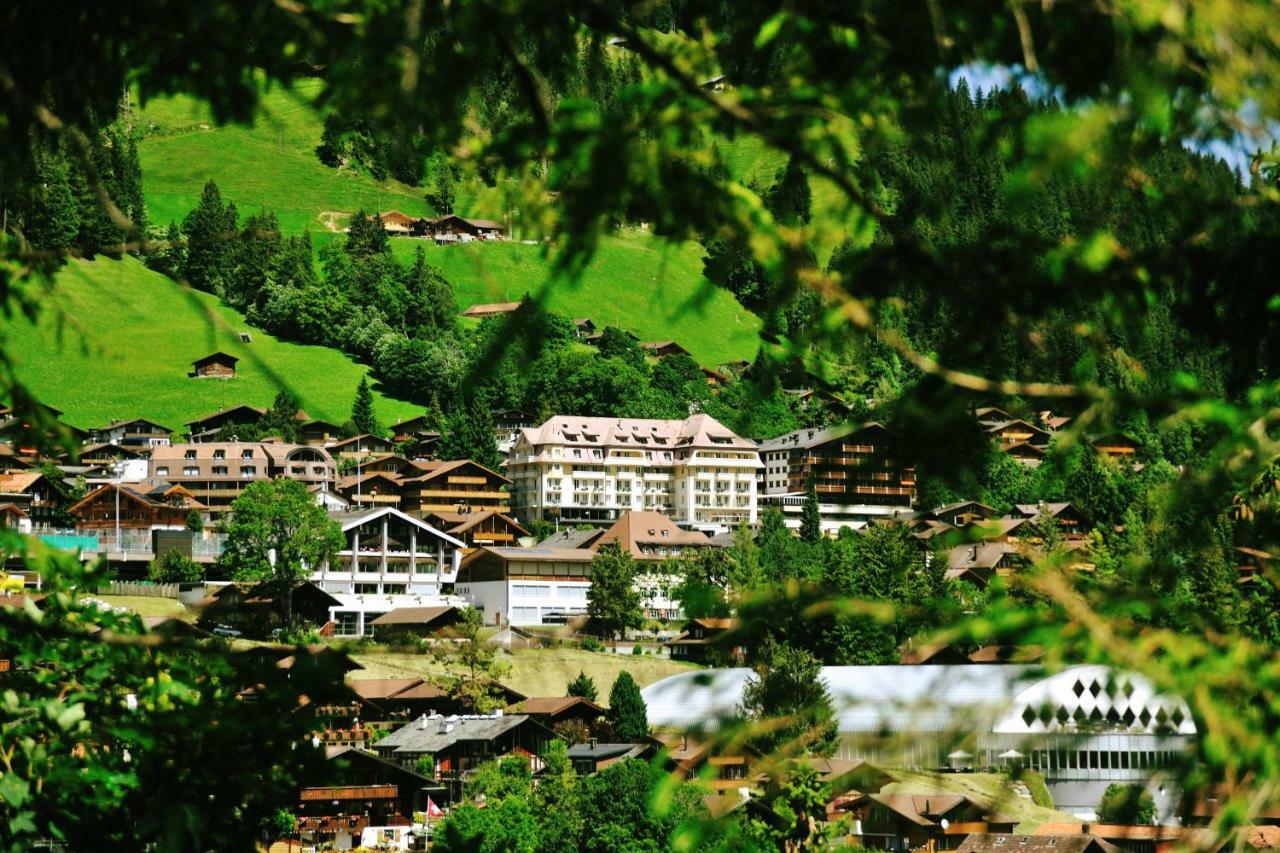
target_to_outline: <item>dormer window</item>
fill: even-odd
[[[252,449],[244,449],[241,453],[241,459],[253,459],[253,453]]]
[[[226,453],[224,449],[218,449],[213,452],[213,458],[220,460],[226,458]]]
[[[184,459],[188,460],[192,460],[196,459],[197,454],[195,449],[187,449],[184,454]]]

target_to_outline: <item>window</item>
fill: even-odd
[[[184,459],[191,460],[196,459],[196,450],[192,449],[187,449],[184,454]]]
[[[161,466],[156,469],[157,476],[167,476],[169,472],[169,468],[166,466]]]
[[[256,466],[252,465],[242,465],[240,469],[241,476],[256,476]]]
[[[241,453],[241,459],[253,459],[253,453],[252,449],[244,449]]]
[[[226,459],[226,453],[224,449],[216,449],[213,453],[213,459]]]
[[[212,467],[212,474],[216,476],[221,475],[227,475],[229,470],[227,466],[223,465],[216,465]]]
[[[198,467],[194,466],[185,466],[183,469],[184,476],[196,476],[200,473]]]

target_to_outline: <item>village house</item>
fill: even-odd
[[[346,542],[334,559],[314,569],[311,579],[326,591],[333,593],[388,595],[408,594],[434,596],[440,593],[442,584],[454,582],[464,545],[461,541],[391,506],[330,513],[330,517],[340,523]]]
[[[123,445],[94,443],[85,445],[78,449],[77,457],[79,462],[83,465],[101,466],[105,468],[113,468],[118,462],[144,460],[144,452]]]
[[[310,844],[332,844],[334,849],[353,849],[363,846],[368,833],[375,833],[375,840],[400,839],[400,835],[409,831],[413,814],[425,809],[431,780],[414,770],[383,759],[363,749],[345,747],[332,750],[323,780],[332,784],[304,786],[300,789],[295,810],[295,831]]]
[[[506,490],[511,484],[511,480],[499,473],[470,460],[422,461],[413,463],[413,469],[407,469],[401,479],[402,491],[402,510],[422,517],[435,512],[467,512],[490,511],[505,513],[510,511],[509,496]]]
[[[989,808],[978,802],[961,794],[892,794],[870,793],[839,804],[836,816],[852,815],[855,821],[855,836],[864,847],[893,851],[905,851],[923,848],[934,850],[956,850],[971,833],[1012,832],[1015,821],[1011,818],[989,814]]]
[[[0,472],[0,503],[11,504],[24,512],[34,526],[47,526],[52,524],[59,508],[58,496],[53,484],[42,472],[34,470]]]
[[[335,464],[325,448],[268,442],[205,442],[191,444],[160,446],[153,449],[149,464],[148,478],[182,486],[214,516],[229,511],[232,503],[251,483],[283,477],[300,481],[309,486],[332,483],[336,477]]]
[[[370,219],[376,218],[380,220],[383,228],[388,234],[396,236],[406,236],[410,235],[419,219],[395,210],[375,214]]]
[[[473,708],[467,707],[458,699],[450,696],[448,691],[421,678],[352,679],[348,684],[356,695],[384,712],[385,716],[374,718],[381,722],[393,720],[418,719],[438,714],[462,714],[472,712]],[[502,684],[490,681],[486,684],[506,706],[527,699],[524,695]]]
[[[69,507],[68,512],[75,518],[77,530],[112,530],[116,528],[134,530],[183,529],[190,512],[205,509],[184,486],[158,481],[149,481],[139,483],[103,484]]]
[[[439,434],[433,431],[425,416],[420,415],[397,422],[390,427],[393,439],[396,444],[400,444],[411,441],[426,434]]]
[[[225,626],[255,637],[266,636],[270,630],[284,625],[285,604],[267,582],[253,583],[231,583],[219,587],[195,605],[199,610],[199,624],[203,627]],[[313,583],[303,581],[294,586],[292,594],[292,611],[295,622],[317,626],[324,625],[328,619],[329,608],[339,602]],[[289,662],[282,656],[280,662],[287,666]]]
[[[16,456],[35,461],[41,447],[76,445],[85,443],[90,437],[87,431],[61,421],[62,412],[55,408],[36,403],[34,407],[38,417],[15,417],[11,410],[0,417],[0,443],[7,444]]]
[[[462,316],[475,319],[482,319],[501,316],[515,312],[520,306],[521,302],[503,302],[501,303],[488,303],[472,305],[462,312]]]
[[[589,318],[576,318],[571,321],[575,327],[575,335],[578,340],[583,340],[594,334],[597,330],[596,324]]]
[[[766,502],[777,506],[783,511],[788,527],[798,530],[806,492],[811,481],[818,495],[824,531],[832,535],[842,526],[863,527],[868,521],[888,517],[911,508],[915,502],[916,484],[914,468],[897,462],[897,450],[892,434],[877,422],[826,428],[798,430],[761,443],[760,452],[764,464],[760,485]]]
[[[525,714],[549,729],[554,729],[559,726],[580,730],[589,730],[605,713],[605,709],[596,703],[582,697],[568,696],[564,697],[530,697],[511,704],[507,709],[507,713]]]
[[[1000,450],[1028,467],[1038,467],[1043,461],[1047,453],[1046,446],[1034,444],[1027,441],[1018,441],[1011,444],[1001,446]]]
[[[585,613],[594,551],[585,549],[553,549],[536,546],[531,548],[481,547],[463,557],[454,590],[484,612],[486,624],[535,625]]]
[[[568,523],[610,524],[628,510],[663,511],[679,524],[695,527],[727,527],[757,522],[757,471],[761,466],[755,443],[738,436],[706,414],[697,414],[682,420],[621,419],[598,417],[554,416],[537,428],[524,429],[508,456],[508,473],[513,482],[512,501],[516,518],[523,522],[556,519]]]
[[[984,428],[987,435],[997,441],[1000,449],[1005,449],[1021,443],[1025,443],[1045,448],[1049,443],[1052,437],[1051,433],[1025,420],[1019,419],[1007,420]]]
[[[1009,543],[996,541],[986,541],[955,546],[948,551],[947,579],[966,581],[984,589],[994,576],[1007,576],[1026,563],[1026,558],[1018,546]]]
[[[679,527],[663,514],[651,511],[633,511],[625,513],[599,536],[591,547],[596,550],[607,544],[614,544],[638,561],[661,563],[696,549],[715,546],[712,539],[703,533],[685,530]]]
[[[516,545],[521,537],[530,537],[530,532],[506,514],[489,510],[472,512],[434,512],[427,515],[425,520],[454,537],[464,542],[468,548],[497,545],[502,546]]]
[[[690,620],[684,624],[681,634],[669,641],[668,646],[672,660],[686,661],[705,665],[724,661],[741,660],[745,657],[746,649],[739,644],[729,641],[731,632],[739,626],[736,618],[713,618],[703,617]]]
[[[505,225],[493,220],[464,218],[453,214],[447,214],[431,219],[419,220],[414,229],[415,236],[430,236],[439,244],[443,244],[476,240],[499,240],[504,238]]]
[[[648,355],[660,360],[664,358],[680,355],[691,356],[690,352],[674,340],[641,342],[639,347]]]
[[[508,715],[499,710],[491,715],[423,716],[379,740],[373,747],[378,755],[407,767],[414,767],[421,757],[433,758],[433,777],[447,786],[453,800],[460,795],[463,775],[479,765],[499,757],[513,756],[525,759],[533,772],[542,768],[540,756],[557,735],[527,715]]]
[[[328,451],[337,459],[362,460],[375,455],[384,455],[394,454],[396,447],[391,441],[382,437],[365,433],[334,442],[327,447]]]
[[[744,794],[757,780],[750,767],[759,760],[759,755],[749,747],[739,742],[724,744],[686,732],[659,731],[653,735],[660,745],[659,755],[666,769],[678,778],[687,781],[696,780],[719,795]]]
[[[148,448],[159,445],[170,444],[172,429],[168,427],[146,419],[136,419],[116,421],[106,426],[91,430],[91,440],[100,444],[132,448]]]
[[[461,617],[460,609],[451,605],[402,607],[390,611],[372,620],[374,636],[382,641],[391,642],[419,639],[435,635],[455,625]]]
[[[307,444],[327,447],[341,440],[345,434],[343,427],[339,424],[317,419],[310,419],[300,425],[299,430],[300,439]]]
[[[1111,458],[1130,462],[1134,461],[1138,450],[1138,442],[1131,437],[1122,433],[1111,433],[1090,438],[1090,443],[1095,450]]]
[[[216,433],[225,426],[234,426],[253,425],[259,423],[266,415],[266,409],[240,404],[193,420],[186,423],[190,441],[198,443],[212,440]]]
[[[628,759],[649,760],[657,751],[656,743],[648,741],[637,743],[605,743],[592,740],[572,745],[568,750],[568,757],[572,764],[576,774],[580,776],[593,775],[602,771],[615,764]]]
[[[973,524],[981,524],[994,520],[997,516],[997,512],[994,508],[976,501],[962,501],[940,506],[928,511],[927,516],[932,519],[955,528],[962,529]]]
[[[1050,520],[1063,536],[1070,539],[1082,538],[1088,531],[1085,519],[1078,509],[1068,502],[1043,502],[1036,504],[1019,504],[1009,513],[1009,517],[1028,520],[1035,524],[1044,524]]]
[[[218,351],[203,357],[192,362],[192,370],[188,375],[193,378],[234,378],[236,374],[236,365],[240,359],[224,352]]]
[[[32,527],[30,517],[26,511],[12,502],[0,502],[0,526],[12,530],[16,530],[21,533],[28,534],[32,532]]]
[[[334,486],[335,491],[345,499],[349,507],[354,509],[383,506],[399,507],[401,502],[402,483],[399,477],[394,474],[376,471],[358,474],[353,474],[338,478]]]
[[[534,426],[533,416],[521,409],[509,408],[493,412],[493,419],[496,444],[501,453],[507,453],[517,440],[522,429]]]

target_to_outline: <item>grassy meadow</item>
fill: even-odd
[[[94,261],[71,261],[59,274],[36,325],[17,316],[4,324],[5,343],[19,377],[41,400],[64,411],[67,422],[83,427],[98,426],[117,418],[146,417],[180,431],[186,421],[237,403],[268,407],[281,386],[291,389],[310,416],[341,422],[349,418],[355,388],[368,369],[334,349],[281,342],[262,331],[248,327],[242,316],[210,295],[180,286],[129,258],[117,262],[101,258]],[[192,360],[219,349],[241,358],[236,379],[188,379]],[[420,407],[376,395],[377,412],[385,424],[418,413]],[[241,331],[250,332],[252,343],[240,342]]]

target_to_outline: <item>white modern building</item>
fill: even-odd
[[[451,606],[466,607],[467,601],[453,596],[403,594],[383,595],[376,594],[330,593],[340,604],[330,607],[329,618],[335,625],[335,635],[341,637],[371,636],[374,632],[372,624],[375,619],[392,611],[406,608]]]
[[[1107,786],[1113,783],[1145,785],[1151,792],[1162,817],[1169,817],[1178,799],[1177,770],[1198,730],[1184,700],[1159,693],[1147,678],[1097,665],[1074,666],[1052,675],[1036,665],[987,665],[829,666],[821,670],[835,712],[840,739],[836,757],[892,766],[935,770],[963,764],[981,769],[1000,768],[1015,760],[1042,773],[1058,808],[1085,818],[1091,817]],[[682,672],[643,689],[651,726],[706,731],[740,715],[743,689],[753,672],[747,668]]]
[[[462,561],[455,589],[456,593],[483,612],[486,624],[533,625],[558,621],[585,614],[590,586],[591,563],[596,551],[583,548],[550,548],[482,547],[469,552]]]
[[[464,543],[422,521],[391,507],[381,507],[355,511],[331,512],[329,516],[341,524],[347,543],[334,559],[313,572],[311,580],[330,594],[439,596],[444,584],[452,584],[456,578]]]
[[[655,420],[554,416],[538,427],[523,429],[508,455],[507,474],[512,480],[512,510],[521,522],[556,519],[568,523],[608,524],[629,510],[662,512],[684,527],[723,528],[757,520],[757,470],[762,467],[755,443],[740,437],[704,413],[681,420]]]

